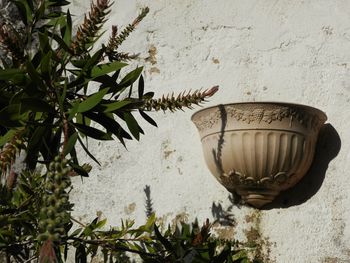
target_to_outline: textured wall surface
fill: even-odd
[[[133,65],[145,65],[146,88],[156,91],[156,97],[169,92],[178,92],[220,85],[220,91],[206,106],[232,102],[249,101],[283,101],[305,104],[319,108],[328,114],[328,124],[322,134],[313,166],[304,180],[292,190],[284,194],[272,205],[261,211],[248,207],[233,205],[228,192],[211,176],[204,163],[199,136],[190,119],[193,111],[178,112],[174,114],[153,113],[152,117],[157,121],[159,128],[150,127],[147,123],[142,122],[146,135],[138,142],[129,142],[127,151],[118,143],[100,144],[89,142],[102,165],[94,167],[91,178],[75,181],[73,198],[77,205],[74,210],[77,217],[88,220],[101,212],[113,224],[119,224],[121,218],[135,218],[138,225],[145,221],[145,195],[143,189],[149,184],[154,208],[158,216],[165,222],[172,222],[176,219],[191,221],[196,217],[201,221],[227,216],[238,226],[218,226],[218,233],[223,237],[236,237],[241,240],[257,241],[262,244],[264,254],[267,262],[289,263],[302,262],[350,262],[350,173],[350,133],[349,128],[350,106],[350,1],[302,0],[288,1],[270,0],[266,1],[190,0],[120,0],[115,3],[107,27],[117,23],[121,27],[132,21],[142,6],[150,6],[150,13],[121,48],[126,51],[140,53],[140,58]],[[81,21],[83,12],[89,7],[89,1],[75,1],[73,11],[76,21]],[[109,37],[105,33],[101,42]]]

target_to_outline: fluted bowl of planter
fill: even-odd
[[[294,186],[306,173],[309,169],[313,159],[319,132],[327,119],[325,113],[315,108],[309,106],[287,103],[263,102],[249,102],[220,105],[203,109],[197,112],[191,117],[198,130],[201,140],[205,160],[209,169],[218,181],[231,192],[237,192],[246,203],[256,207],[260,207],[270,202],[282,191]]]

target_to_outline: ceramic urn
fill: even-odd
[[[195,113],[192,118],[200,134],[205,160],[209,169],[219,182],[230,191],[238,193],[246,203],[256,207],[260,207],[272,201],[280,192],[293,186],[306,174],[313,160],[318,133],[328,117],[321,111],[312,107],[297,104],[262,102],[250,102],[221,105],[203,109]]]

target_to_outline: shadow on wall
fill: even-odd
[[[234,206],[236,206],[240,207],[240,198],[237,194],[233,193],[231,193],[228,197],[230,203],[225,209],[218,201],[217,205],[214,201],[212,204],[211,212],[216,223],[220,224],[222,226],[230,226],[232,227],[236,225],[236,221],[233,214],[232,210]],[[145,194],[145,213],[147,218],[149,218],[154,213],[155,213],[151,196],[151,189],[149,185],[145,185],[144,189],[143,190]]]
[[[320,131],[319,138],[316,146],[316,150],[314,160],[307,174],[293,187],[283,192],[272,202],[263,207],[262,209],[267,210],[275,208],[287,208],[293,206],[299,205],[305,202],[310,198],[317,193],[321,186],[325,177],[326,171],[331,160],[335,158],[339,152],[341,147],[341,140],[335,128],[330,124],[325,124]]]
[[[240,206],[239,202],[237,202],[238,198],[240,198],[235,195],[237,194],[229,194],[228,198],[230,202],[229,206],[227,208],[223,208],[221,204],[220,203],[216,204],[214,201],[212,204],[212,215],[217,223],[218,223],[222,226],[232,226],[232,227],[236,225],[236,221],[233,214],[232,210],[234,206]]]
[[[145,213],[147,218],[151,217],[153,213],[155,213],[154,209],[153,208],[153,203],[151,197],[151,190],[149,185],[145,185],[145,188],[143,189],[146,197],[145,202]]]

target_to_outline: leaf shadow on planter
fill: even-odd
[[[313,162],[308,172],[296,185],[289,189],[280,193],[273,201],[260,209],[264,210],[268,210],[276,208],[287,208],[293,206],[299,205],[305,202],[318,192],[324,180],[330,161],[338,155],[341,147],[341,140],[335,128],[330,124],[325,124],[321,129],[317,143]]]

